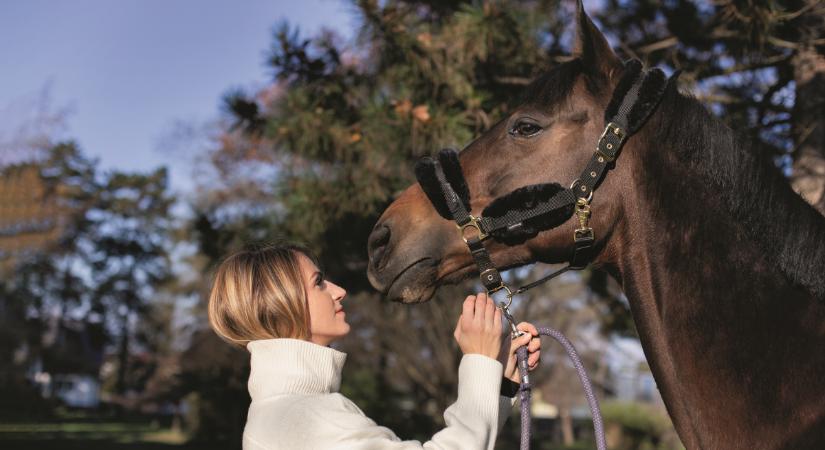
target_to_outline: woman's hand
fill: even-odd
[[[502,324],[501,311],[495,306],[493,301],[483,292],[476,295],[467,296],[463,304],[463,309],[454,332],[454,336],[464,354],[481,354],[497,360],[502,344]]]
[[[528,353],[528,370],[532,371],[538,366],[540,359],[540,353],[541,341],[536,327],[528,322],[522,322],[517,325],[517,329],[525,333],[515,339],[510,340],[509,348],[502,348],[502,357],[500,360],[504,366],[504,377],[509,379],[520,384],[520,377],[516,352],[519,347],[527,345]]]

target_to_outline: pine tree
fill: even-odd
[[[171,199],[165,168],[146,174],[118,172],[100,173],[95,160],[87,158],[74,142],[62,142],[45,149],[42,158],[4,169],[6,174],[23,172],[30,175],[25,186],[1,185],[7,191],[0,194],[19,210],[30,210],[26,216],[5,217],[7,237],[1,248],[7,250],[22,241],[32,244],[10,254],[0,289],[0,323],[16,323],[11,329],[17,331],[0,345],[7,351],[27,355],[14,366],[19,373],[25,372],[33,361],[41,359],[52,365],[45,370],[79,371],[98,375],[104,344],[119,343],[119,365],[116,385],[119,392],[126,390],[129,357],[134,349],[130,342],[139,337],[137,324],[142,316],[152,312],[153,298],[169,277],[170,265],[168,253]],[[90,338],[95,355],[79,354],[43,347],[43,337],[71,323]],[[43,222],[51,226],[32,231],[31,226]],[[140,389],[142,380],[135,380],[130,386]],[[30,239],[33,233],[41,233],[39,239]],[[146,344],[148,339],[134,343]]]

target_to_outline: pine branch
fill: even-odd
[[[492,80],[499,84],[506,85],[526,86],[531,83],[532,79],[527,78],[523,77],[509,76],[494,76]]]
[[[674,47],[679,44],[679,38],[671,36],[652,43],[637,47],[636,51],[643,54],[648,54],[658,50]]]
[[[754,63],[737,64],[726,69],[722,69],[716,66],[704,71],[700,71],[696,76],[696,81],[701,81],[717,77],[723,77],[744,72],[750,72],[761,69],[777,66],[790,61],[792,55],[788,54],[783,54],[767,58]]]

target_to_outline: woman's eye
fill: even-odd
[[[513,127],[512,134],[519,136],[526,137],[533,136],[543,129],[538,125],[534,123],[530,122],[519,122]]]

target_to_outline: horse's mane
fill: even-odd
[[[719,119],[711,115],[695,98],[680,93],[673,82],[668,88],[661,103],[651,119],[639,132],[649,143],[656,143],[653,151],[676,151],[676,157],[691,173],[701,177],[701,182],[713,187],[728,211],[722,212],[742,224],[748,239],[756,243],[766,256],[792,284],[803,287],[819,298],[825,300],[825,218],[798,196],[768,155],[760,154],[750,140],[734,132]],[[519,101],[552,109],[564,104],[583,69],[580,59],[574,59],[554,68],[538,78],[523,91]],[[684,198],[692,193],[673,191],[673,199]],[[647,161],[647,168],[655,161],[664,162],[657,157]],[[599,87],[588,84],[588,88],[595,92]],[[682,183],[679,188],[686,189],[689,184]],[[696,217],[681,217],[687,222]],[[654,167],[652,172],[661,172]]]
[[[788,182],[767,154],[758,152],[759,147],[749,139],[733,131],[719,119],[713,116],[695,98],[679,93],[674,84],[666,92],[654,119],[640,131],[652,146],[651,152],[673,152],[679,164],[685,165],[687,172],[699,178],[695,182],[706,184],[719,199],[726,211],[710,211],[709,214],[723,215],[739,222],[745,232],[744,238],[755,242],[767,258],[794,285],[803,287],[820,299],[825,300],[825,218],[793,191]],[[690,184],[681,183],[683,192],[672,192],[674,199],[684,199],[692,194],[683,190]],[[697,218],[683,217],[687,221]]]

